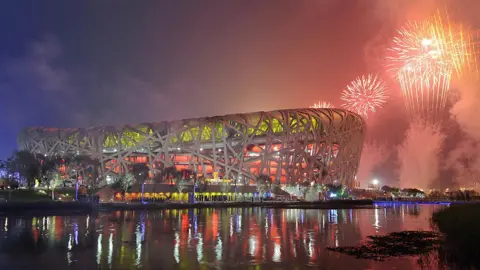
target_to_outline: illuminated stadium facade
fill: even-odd
[[[231,179],[237,183],[253,182],[260,175],[269,175],[272,181],[277,181],[283,184],[305,181],[329,182],[336,181],[352,186],[360,159],[365,131],[365,122],[359,115],[345,110],[335,109],[312,109],[284,110],[239,114],[133,125],[69,129],[47,128],[26,128],[18,137],[19,148],[43,155],[87,155],[101,162],[101,175],[119,176],[128,171],[134,163],[146,163],[150,170],[150,177],[162,172],[164,168],[174,166],[179,170],[189,170],[208,178],[213,176],[224,179]]]

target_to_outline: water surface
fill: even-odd
[[[0,216],[0,269],[199,269],[380,269],[418,269],[417,258],[398,258],[383,262],[356,259],[344,254],[327,251],[325,247],[353,245],[371,235],[406,230],[429,230],[431,213],[443,206],[433,205],[395,204],[383,208],[334,210],[246,208],[169,210],[155,211],[118,211],[89,216]]]

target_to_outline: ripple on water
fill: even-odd
[[[326,269],[383,269],[387,268],[410,269],[417,267],[417,257],[399,258],[383,262],[361,259],[327,250],[327,247],[351,246],[367,239],[367,236],[407,230],[429,230],[431,213],[443,206],[431,205],[408,205],[396,204],[368,209],[279,209],[249,208],[164,210],[158,211],[117,211],[90,216],[46,216],[0,217],[0,269],[65,269],[72,265],[80,269],[176,269],[242,268],[259,266],[269,268],[300,268],[308,267]]]

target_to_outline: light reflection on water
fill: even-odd
[[[308,266],[324,269],[382,269],[394,267],[402,269],[416,268],[415,258],[402,258],[380,263],[367,260],[358,260],[352,257],[328,251],[324,247],[353,245],[370,235],[405,230],[429,229],[431,213],[442,206],[409,204],[411,205],[392,205],[386,208],[372,209],[317,210],[250,208],[170,210],[158,211],[119,211],[108,213],[101,213],[95,216],[0,217],[0,269],[14,269],[35,267],[41,269],[66,269],[73,265],[79,269],[184,269],[236,268],[240,269],[252,267],[256,269],[285,268],[303,268]]]

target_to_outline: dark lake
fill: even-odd
[[[419,269],[418,258],[412,257],[397,258],[382,262],[361,259],[325,250],[326,247],[353,245],[371,235],[406,230],[429,230],[431,213],[445,206],[437,205],[396,204],[372,209],[319,210],[252,208],[200,209],[151,211],[120,211],[100,213],[94,216],[0,216],[0,269],[46,269],[50,270],[63,269],[304,269]]]

